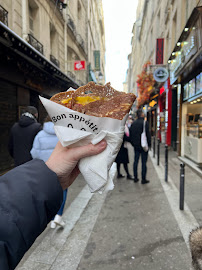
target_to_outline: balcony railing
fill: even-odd
[[[43,54],[43,46],[35,37],[30,34],[28,34],[28,41],[31,46],[32,46],[42,54]]]
[[[77,34],[76,38],[78,43],[79,43],[79,44],[83,49],[85,52],[85,46],[84,41],[81,36],[80,34]]]
[[[71,71],[67,71],[67,75],[72,79],[75,80],[76,78],[76,77]]]
[[[60,67],[60,63],[59,60],[58,60],[52,55],[50,55],[50,61],[56,65],[58,67]]]
[[[68,16],[67,20],[67,24],[75,36],[76,36],[76,28],[74,23],[72,19],[69,15],[66,16]]]
[[[4,23],[4,24],[8,26],[8,11],[6,10],[0,5],[0,21]]]
[[[62,10],[67,7],[67,4],[64,3],[64,0],[51,0],[60,12],[62,16]]]

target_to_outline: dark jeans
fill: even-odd
[[[142,181],[146,180],[146,176],[147,168],[146,164],[148,156],[148,152],[146,152],[142,149],[141,148],[137,148],[135,147],[134,149],[135,153],[134,164],[133,168],[134,172],[134,177],[137,178],[138,178],[138,171],[137,173],[139,158],[141,154],[142,164]]]
[[[61,216],[62,216],[65,204],[66,200],[67,194],[68,189],[64,189],[66,190],[63,190],[63,201],[61,206],[57,214]]]
[[[130,176],[128,169],[128,164],[127,163],[123,163],[124,168],[126,173],[127,173],[127,176]],[[120,174],[120,169],[121,163],[117,163],[117,170],[119,176]]]

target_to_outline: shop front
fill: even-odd
[[[186,157],[194,161],[198,165],[202,168],[202,72],[188,82],[184,84],[183,89],[183,94],[182,115],[182,154]]]
[[[171,83],[177,90],[177,123],[178,129],[177,134],[179,143],[178,152],[179,155],[190,160],[198,167],[202,167],[202,7],[196,7],[193,11],[183,31],[169,60],[171,77]]]

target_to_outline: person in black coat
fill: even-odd
[[[125,131],[123,138],[123,141],[119,151],[115,160],[115,161],[117,164],[117,171],[118,173],[117,178],[121,178],[126,177],[120,173],[120,168],[121,164],[123,164],[125,171],[127,175],[127,179],[130,180],[134,180],[134,179],[130,174],[128,168],[129,158],[128,154],[128,150],[126,146],[126,142],[130,142],[129,133],[128,127],[126,126],[125,125],[125,129],[127,128],[127,132]]]
[[[138,164],[140,155],[141,155],[142,163],[142,184],[146,184],[150,181],[146,179],[147,167],[146,165],[148,157],[148,151],[144,151],[141,145],[141,135],[143,131],[144,118],[144,114],[140,108],[136,113],[137,113],[137,118],[132,124],[130,128],[130,139],[132,146],[133,144],[135,154],[134,163],[133,170],[134,168],[134,182],[138,182],[139,181],[138,176]],[[150,135],[148,122],[146,120],[145,125],[145,130],[147,139],[148,147],[151,148],[151,135]]]
[[[102,152],[107,146],[106,141],[102,141],[96,145],[91,144],[83,146],[72,148],[63,147],[59,141],[49,159],[45,162],[38,159],[34,159],[9,171],[9,172],[0,177],[0,260],[0,270],[11,270],[15,269],[25,253],[31,246],[35,240],[43,231],[51,220],[56,214],[60,207],[63,199],[63,191],[72,184],[80,172],[77,165],[80,159],[86,157],[96,155]]]
[[[15,166],[18,166],[28,161],[32,160],[32,155],[31,157],[30,151],[32,148],[33,141],[36,135],[42,128],[41,124],[37,122],[38,114],[38,112],[36,108],[32,106],[28,106],[25,113],[23,113],[18,122],[13,125],[11,129],[8,146],[8,150],[10,154],[13,158],[14,160]]]

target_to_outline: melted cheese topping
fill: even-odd
[[[69,103],[69,101],[73,98],[69,98],[67,99],[63,99],[61,102],[64,104]]]
[[[85,105],[92,102],[103,99],[104,98],[101,98],[97,96],[78,96],[78,98],[77,96],[75,100],[76,102],[76,103],[80,104]]]

